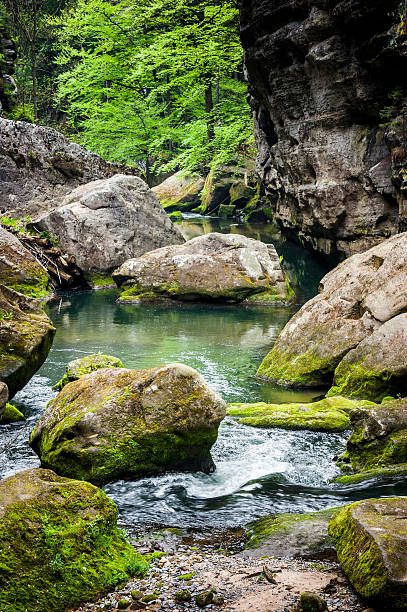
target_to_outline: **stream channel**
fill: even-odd
[[[298,302],[294,307],[249,307],[197,304],[176,304],[153,306],[121,305],[115,303],[115,289],[61,295],[60,300],[49,304],[47,310],[57,329],[53,347],[44,365],[13,401],[27,417],[27,422],[3,426],[0,448],[0,479],[22,470],[39,466],[39,460],[27,444],[29,434],[49,400],[56,395],[50,387],[63,375],[67,361],[98,351],[119,357],[126,367],[140,369],[176,361],[196,368],[213,388],[227,401],[254,402],[259,401],[276,402],[310,401],[324,391],[290,391],[257,382],[253,375],[284,325],[302,303],[317,293],[318,283],[328,269],[302,248],[282,239],[271,224],[233,224],[225,220],[189,216],[180,224],[185,237],[189,238],[212,231],[233,232],[274,243],[296,290]],[[153,524],[182,527],[231,527],[241,525],[267,513],[304,512],[336,506],[364,498],[406,493],[406,487],[399,484],[340,487],[329,482],[339,472],[332,458],[343,451],[348,433],[327,433],[258,429],[237,424],[232,418],[226,418],[220,427],[218,440],[211,452],[217,468],[213,474],[171,473],[157,477],[111,483],[103,489],[119,506],[119,522],[130,532]]]

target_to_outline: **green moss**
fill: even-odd
[[[66,371],[64,375],[53,387],[54,390],[60,390],[68,383],[78,379],[85,375],[102,368],[116,367],[117,368],[123,368],[123,364],[120,359],[113,356],[98,354],[93,354],[70,362],[66,367]]]
[[[340,363],[335,371],[335,375],[334,384],[328,392],[327,396],[336,395],[342,395],[352,398],[362,398],[374,401],[379,402],[385,397],[391,395],[397,395],[400,389],[400,380],[390,372],[386,371],[376,371],[366,367],[366,357],[358,362],[350,364],[345,361]]]
[[[116,526],[117,508],[101,491],[91,485],[75,481],[53,482],[51,494],[40,490],[38,496],[34,494],[37,484],[32,478],[26,486],[26,495],[7,507],[0,520],[0,609],[4,612],[46,612],[60,611],[96,596],[101,592],[110,590],[136,575],[143,575],[148,567],[142,556],[133,549]],[[2,481],[2,490],[6,495],[12,479]]]
[[[25,420],[25,417],[14,405],[7,403],[6,408],[0,416],[0,424],[6,424],[14,422],[23,421]]]
[[[378,596],[383,590],[388,579],[387,572],[380,552],[375,544],[367,538],[364,531],[352,517],[352,510],[358,504],[353,504],[345,507],[335,515],[329,524],[329,532],[335,543],[339,562],[355,588],[363,596],[368,598]]]
[[[34,298],[44,298],[49,296],[51,292],[48,288],[48,276],[46,276],[46,282],[42,284],[38,283],[29,283],[15,282],[17,283],[8,282],[6,285],[18,292]]]
[[[374,479],[378,479],[382,480],[398,478],[405,478],[407,474],[407,463],[399,463],[401,464],[374,468],[354,474],[349,474],[334,478],[333,482],[345,485],[351,485]]]
[[[181,220],[182,220],[182,212],[180,211],[173,211],[168,214],[168,216],[172,221]]]
[[[183,574],[179,576],[178,575],[178,580],[190,580],[194,577],[195,573],[194,572],[190,572],[192,573]]]
[[[95,288],[102,287],[106,287],[115,286],[115,283],[111,275],[112,274],[94,274],[89,275],[85,278],[91,286]]]
[[[259,427],[272,427],[293,430],[332,431],[342,431],[350,428],[349,412],[357,407],[357,402],[340,397],[336,397],[306,404],[267,404],[263,403],[251,404],[229,404],[227,411],[228,416],[239,417],[239,423]]]
[[[336,364],[334,359],[321,357],[314,348],[308,350],[304,353],[300,354],[296,354],[289,351],[282,352],[275,346],[263,360],[256,374],[256,376],[262,379],[274,381],[285,385],[301,387],[309,387],[322,386],[325,380],[329,380],[332,376]]]

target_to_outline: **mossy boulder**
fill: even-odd
[[[100,484],[125,476],[138,477],[162,473],[169,470],[200,471],[210,472],[214,467],[209,450],[217,438],[219,424],[225,415],[225,402],[211,390],[197,371],[187,366],[175,363],[148,370],[133,370],[118,368],[103,368],[66,385],[54,400],[50,402],[31,435],[30,444],[40,458],[43,467],[48,467],[60,474]]]
[[[110,367],[115,367],[122,368],[123,366],[121,360],[113,356],[100,354],[91,354],[91,355],[73,360],[67,364],[65,373],[62,379],[57,382],[53,387],[54,390],[60,390],[68,383],[78,379],[85,375],[102,368]]]
[[[349,416],[350,411],[357,408],[359,404],[365,405],[371,403],[354,401],[341,397],[331,397],[313,403],[267,404],[262,402],[253,404],[235,403],[228,405],[227,414],[233,417],[239,417],[239,423],[256,427],[279,428],[290,430],[335,431],[342,431],[351,428]]]
[[[200,195],[205,183],[204,178],[197,174],[193,173],[189,174],[182,171],[179,171],[165,180],[158,186],[151,188],[160,201],[167,213],[178,211],[190,211],[199,206],[201,202]]]
[[[19,292],[32,297],[43,298],[48,296],[51,291],[48,274],[32,255],[12,233],[0,226],[0,284],[3,284]]]
[[[7,424],[20,421],[24,421],[25,417],[13,404],[7,403],[3,410],[0,414],[0,425]]]
[[[388,239],[363,253],[355,255],[344,261],[322,279],[319,294],[304,305],[285,326],[271,351],[264,359],[257,373],[258,377],[280,385],[296,387],[331,387],[335,371],[347,354],[387,322],[404,312],[407,308],[407,295],[405,289],[407,281],[407,232]],[[344,387],[339,386],[333,390],[334,394],[346,394]],[[380,399],[381,388],[377,398],[373,393],[364,397]],[[371,370],[366,374],[371,377]]]
[[[290,303],[293,299],[293,292],[285,274],[282,269],[274,246],[237,234],[210,233],[193,239],[182,245],[169,246],[147,253],[139,258],[129,260],[113,273],[113,277],[119,288],[119,302],[137,302],[162,298],[189,301],[193,300],[227,302],[241,302],[252,296],[264,297],[263,304]]]
[[[353,432],[347,443],[346,450],[337,462],[344,471],[357,476],[353,481],[360,481],[365,478],[384,477],[406,473],[407,455],[407,398],[387,401],[380,405],[362,406],[351,412],[350,417]],[[352,482],[352,480],[339,478],[338,481],[343,483]]]
[[[393,318],[385,323],[346,355],[335,370],[334,384],[327,395],[335,395],[340,394],[348,397],[365,398],[370,400],[379,401],[389,395],[407,395],[407,314],[403,313]]]
[[[116,526],[117,508],[100,489],[88,483],[62,478],[50,470],[30,469],[19,473],[0,482],[0,609],[4,612],[45,612],[62,611],[94,597],[102,592],[111,590],[118,584],[136,575],[142,575],[148,567],[144,560],[125,539]]]
[[[244,555],[259,557],[264,555],[276,557],[302,557],[312,555],[332,555],[333,549],[333,544],[328,532],[328,523],[337,509],[333,508],[323,511],[299,514],[292,514],[288,513],[264,516],[246,525],[246,535],[248,539]]]
[[[25,385],[45,361],[51,347],[55,330],[50,320],[44,312],[40,302],[15,291],[3,285],[0,285],[0,381],[6,383],[11,398]]]
[[[334,516],[329,525],[329,532],[335,544],[339,561],[344,571],[359,594],[384,610],[407,610],[407,533],[406,529],[407,517],[407,498],[383,498],[381,499],[370,499],[346,506]]]

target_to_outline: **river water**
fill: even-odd
[[[188,304],[150,306],[116,305],[116,291],[110,290],[62,295],[59,301],[46,306],[57,330],[53,346],[46,362],[25,388],[13,400],[28,418],[26,422],[1,427],[0,445],[0,478],[27,468],[39,466],[39,460],[27,445],[29,433],[48,402],[55,394],[50,387],[64,374],[66,362],[98,351],[119,357],[126,367],[141,369],[176,361],[195,367],[226,401],[267,402],[311,401],[319,391],[288,391],[255,381],[254,375],[259,364],[273,344],[279,332],[301,303],[316,294],[318,283],[327,270],[306,251],[282,239],[272,226],[242,224],[232,226],[226,221],[202,218],[188,218],[181,226],[187,239],[208,231],[233,231],[274,243],[297,292],[298,305],[288,308],[252,307]],[[105,490],[119,506],[121,524],[131,531],[132,526],[156,524],[185,527],[215,526],[220,527],[241,525],[263,514],[274,512],[303,512],[330,507],[367,497],[401,493],[400,485],[341,488],[329,482],[338,472],[332,458],[343,450],[347,435],[258,429],[240,425],[228,417],[222,424],[212,453],[217,469],[212,475],[178,473],[132,481],[120,481],[106,485]]]

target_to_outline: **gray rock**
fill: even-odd
[[[143,180],[138,177],[119,174],[107,179],[94,181],[81,186],[65,197],[60,206],[37,220],[35,226],[59,236],[60,247],[75,257],[77,265],[84,271],[91,274],[109,272],[131,257],[137,257],[148,251],[165,245],[182,243],[184,239],[169,219],[156,197]]]
[[[1,416],[5,409],[9,398],[9,394],[7,385],[5,383],[1,382],[0,383],[0,416]]]
[[[197,371],[185,365],[175,363],[148,370],[132,370],[120,368],[104,368],[88,374],[65,386],[55,399],[51,401],[31,435],[30,444],[39,456],[43,466],[52,467],[60,474],[100,484],[128,475],[136,477],[162,473],[169,470],[200,471],[210,472],[214,466],[209,450],[217,439],[219,425],[226,413],[226,405],[220,397],[212,391]]]
[[[156,250],[137,259],[129,259],[112,275],[120,290],[120,301],[138,301],[143,299],[170,298],[181,300],[214,300],[226,302],[238,302],[252,297],[254,302],[259,300],[263,303],[288,302],[292,300],[293,293],[282,269],[274,246],[236,234],[211,233],[193,239],[180,246],[171,246]]]
[[[257,170],[264,183],[277,219],[286,230],[293,233],[315,250],[331,256],[343,258],[365,250],[396,232],[406,198],[405,191],[397,203],[391,177],[391,150],[387,146],[380,111],[392,104],[388,94],[398,88],[399,72],[406,70],[406,57],[403,50],[404,39],[400,31],[399,0],[381,0],[365,3],[355,0],[312,3],[256,0],[240,0],[241,34],[255,120],[255,134],[258,147]],[[382,74],[388,75],[384,87]]]
[[[307,302],[283,329],[272,350],[264,360],[258,371],[259,376],[284,385],[317,387],[329,386],[332,382],[335,369],[349,351],[357,346],[386,322],[407,309],[407,232],[389,239],[363,253],[352,256],[326,275],[321,282],[319,295]],[[360,392],[359,397],[366,397]]]
[[[137,169],[110,164],[97,155],[70,141],[62,134],[53,129],[19,121],[14,121],[0,118],[0,211],[15,217],[31,216],[33,220],[57,206],[61,198],[79,185],[98,179],[109,177],[119,172],[139,175]]]
[[[152,190],[158,198],[167,212],[177,211],[189,211],[199,206],[201,202],[200,194],[204,186],[204,178],[196,174],[189,174],[179,171],[165,180],[160,184],[152,188]]]

